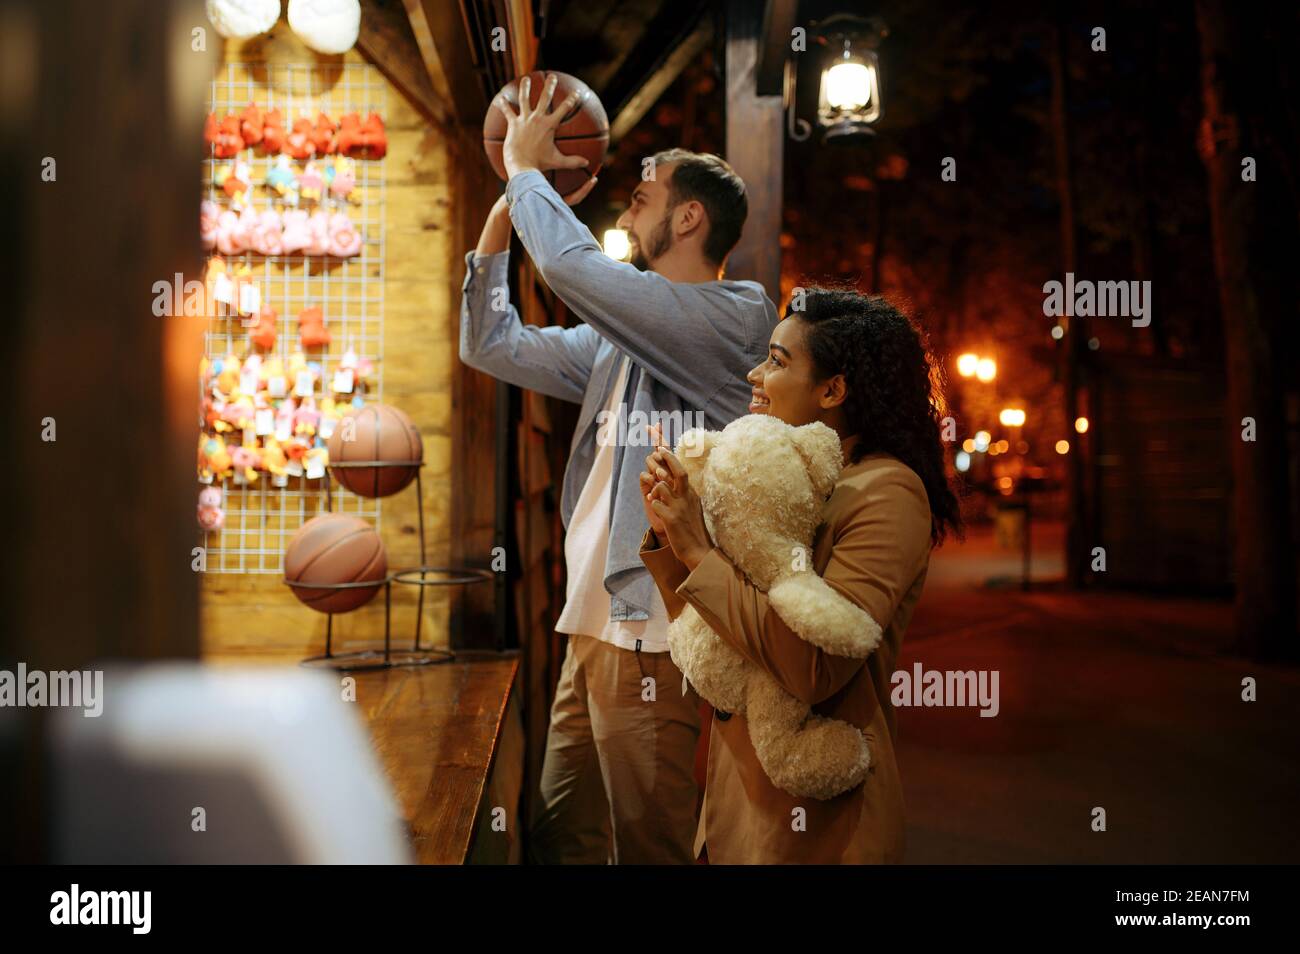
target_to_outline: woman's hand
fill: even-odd
[[[668,543],[677,557],[692,572],[714,547],[705,523],[700,499],[689,483],[689,478],[680,462],[670,450],[660,447],[647,460],[647,472],[656,481],[650,493],[650,508],[662,522]]]
[[[650,526],[655,535],[659,548],[668,544],[663,522],[651,506],[651,495],[657,480],[651,473],[654,468],[655,456],[653,452],[645,459],[646,469],[639,476],[639,481],[642,503]],[[648,434],[656,451],[660,449],[667,449],[663,444],[661,428],[657,425],[649,425]]]

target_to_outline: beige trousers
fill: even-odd
[[[531,827],[530,850],[533,862],[548,864],[692,864],[697,817],[697,788],[694,776],[694,756],[700,729],[696,692],[682,693],[683,677],[668,654],[628,651],[590,636],[570,635],[552,710],[536,813]]]

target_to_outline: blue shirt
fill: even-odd
[[[571,328],[525,325],[508,299],[508,251],[484,257],[469,252],[461,306],[460,358],[468,365],[507,382],[581,405],[562,488],[561,515],[566,529],[595,457],[598,413],[607,406],[623,354],[632,362],[622,398],[610,501],[610,536],[604,583],[611,596],[610,620],[645,620],[656,588],[638,553],[647,524],[639,492],[639,476],[650,448],[647,425],[659,423],[670,446],[690,427],[721,428],[746,412],[751,391],[744,375],[766,357],[769,338],[779,316],[760,283],[749,281],[676,282],[609,257],[539,171],[526,171],[511,178],[506,190],[513,226],[545,282],[584,323]]]

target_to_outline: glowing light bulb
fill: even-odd
[[[853,62],[839,62],[824,73],[823,80],[826,103],[834,109],[855,109],[864,106],[870,101],[871,79],[871,72],[864,64]]]
[[[610,257],[616,260],[623,261],[628,259],[630,252],[630,244],[627,232],[622,229],[606,229],[603,235],[603,251]]]

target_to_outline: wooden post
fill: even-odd
[[[726,11],[726,158],[747,185],[748,217],[742,235],[727,264],[726,278],[760,281],[773,301],[781,300],[781,257],[780,242],[783,177],[784,116],[781,96],[757,96],[757,72],[762,45],[762,7],[746,0],[728,0]]]
[[[220,42],[196,0],[161,6],[152,0],[42,2],[29,0],[0,7],[0,60],[6,60],[6,88],[0,111],[0,205],[7,211],[0,233],[11,276],[4,334],[4,404],[8,424],[0,486],[7,509],[6,545],[0,558],[0,669],[24,662],[30,670],[90,670],[112,659],[135,661],[198,656],[197,498],[198,374],[205,318],[175,313],[184,282],[202,277],[198,221],[205,91]],[[46,709],[0,712],[28,743],[17,750],[0,745],[0,858],[43,861],[48,825],[41,728]],[[112,706],[113,681],[105,679],[106,704]]]

